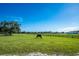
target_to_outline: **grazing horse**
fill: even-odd
[[[41,34],[37,34],[36,38],[42,38],[42,35]]]

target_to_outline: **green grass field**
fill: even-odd
[[[75,54],[79,53],[79,38],[75,38],[65,37],[59,36],[61,37],[57,36],[45,36],[44,34],[42,39],[38,38],[34,38],[37,36],[34,34],[15,34],[12,36],[1,36],[0,34],[0,55],[7,55],[5,54],[14,55],[20,55],[29,53],[34,52],[38,52],[45,53],[49,55],[56,54],[69,55],[69,56],[72,55],[77,55]],[[70,33],[69,35],[71,35]]]

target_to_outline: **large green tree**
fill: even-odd
[[[20,24],[17,23],[19,22],[11,21],[3,21],[1,22],[0,23],[0,32],[5,34],[6,35],[12,35],[12,33],[19,33],[20,31]]]

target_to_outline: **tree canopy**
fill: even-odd
[[[12,33],[16,33],[20,32],[20,24],[17,23],[19,22],[13,21],[3,21],[1,22],[0,23],[0,33],[4,33],[6,35],[12,35]]]

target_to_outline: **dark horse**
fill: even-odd
[[[36,38],[42,38],[42,35],[41,34],[37,34]]]

